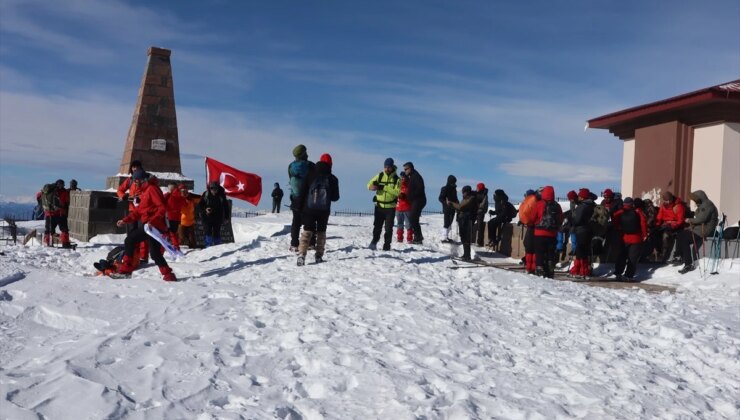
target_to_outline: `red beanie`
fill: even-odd
[[[567,193],[567,199],[571,201],[576,199],[578,195],[577,194],[575,191],[572,190]]]
[[[585,188],[581,188],[578,193],[578,197],[584,200],[588,199],[590,195],[590,193],[589,189]]]
[[[332,157],[328,154],[324,153],[326,154],[322,154],[319,160],[325,163],[331,168],[333,163],[332,161]]]
[[[609,199],[613,198],[614,196],[614,194],[612,190],[607,188],[603,192],[603,197]]]
[[[481,191],[486,188],[485,187],[484,183],[478,183],[476,188],[478,192],[479,191]]]

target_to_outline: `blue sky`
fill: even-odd
[[[431,208],[436,208],[436,195],[450,173],[457,176],[459,186],[483,182],[492,189],[501,188],[517,199],[528,188],[552,184],[560,197],[569,189],[585,186],[597,190],[620,185],[622,142],[603,130],[584,130],[586,120],[614,111],[740,78],[740,4],[736,1],[374,1],[166,1],[0,0],[0,194],[4,200],[30,198],[47,181],[76,178],[84,189],[103,189],[106,177],[116,174],[150,45],[171,49],[183,173],[196,180],[196,190],[204,188],[204,155],[262,176],[267,197],[274,181],[286,185],[292,147],[306,143],[311,160],[326,152],[332,154],[343,200],[334,208],[369,209],[372,204],[366,181],[379,172],[386,156],[400,163],[412,160],[425,179]],[[265,197],[259,207],[270,207]]]

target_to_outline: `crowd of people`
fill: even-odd
[[[584,277],[592,275],[592,262],[615,259],[615,274],[619,280],[635,278],[637,262],[649,259],[667,263],[676,242],[675,258],[685,264],[680,273],[691,271],[698,251],[707,237],[712,235],[718,223],[718,210],[702,190],[694,191],[689,197],[698,208],[691,213],[688,205],[670,192],[663,192],[658,207],[649,200],[624,198],[608,189],[603,192],[601,201],[597,204],[598,196],[585,188],[567,193],[569,207],[565,212],[556,200],[554,188],[549,186],[527,191],[517,210],[503,189],[496,189],[492,195],[493,209],[489,206],[488,189],[480,182],[474,190],[469,184],[461,188],[462,199],[458,199],[457,178],[450,174],[437,199],[442,204],[444,242],[451,242],[452,223],[456,220],[463,251],[462,260],[471,260],[471,246],[487,247],[495,251],[500,247],[504,227],[518,217],[525,254],[522,259],[526,272],[553,278],[556,264],[570,246],[570,275]],[[135,160],[130,165],[129,175],[116,191],[120,201],[128,200],[128,214],[116,222],[117,227],[127,226],[127,234],[119,263],[113,266],[117,274],[129,274],[151,257],[167,282],[177,279],[164,258],[160,243],[145,232],[144,225],[149,224],[165,236],[176,250],[183,244],[191,248],[196,246],[194,227],[197,213],[203,224],[205,247],[221,244],[221,226],[230,219],[231,209],[223,188],[217,181],[211,182],[200,196],[189,192],[185,185],[168,182],[166,194],[161,189],[157,178],[145,171],[140,162]],[[322,154],[317,164],[309,160],[306,146],[298,145],[293,150],[294,159],[288,166],[290,208],[292,212],[290,251],[297,253],[297,265],[304,266],[309,249],[315,250],[315,263],[323,262],[331,204],[339,200],[339,181],[332,171],[332,156]],[[420,217],[427,203],[423,178],[410,161],[403,164],[400,173],[393,158],[384,159],[382,170],[368,181],[367,187],[373,194],[374,207],[372,237],[368,247],[376,250],[383,234],[382,250],[391,250],[394,228],[396,241],[423,245]],[[54,231],[59,227],[62,247],[71,247],[67,219],[70,201],[69,191],[77,188],[77,182],[72,180],[68,191],[61,179],[46,186],[36,195],[45,217],[44,245],[52,246]],[[279,212],[284,193],[277,182],[272,194],[272,212]]]

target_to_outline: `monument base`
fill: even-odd
[[[126,215],[128,205],[128,201],[119,201],[115,193],[106,191],[85,191],[79,190],[70,192],[70,205],[68,217],[68,223],[71,237],[80,241],[88,241],[93,237],[100,234],[119,234],[126,233],[125,227],[121,228],[116,227],[115,223]]]

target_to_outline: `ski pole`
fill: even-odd
[[[702,276],[703,277],[701,265],[701,262],[694,259],[694,255],[696,254],[696,258],[698,259],[698,251],[696,239],[696,235],[694,233],[690,228],[688,231],[691,236],[694,247],[693,251],[691,252],[692,262],[692,266],[694,265],[694,261],[698,263],[696,264],[699,268],[700,276]]]

